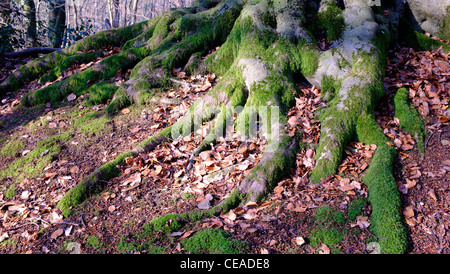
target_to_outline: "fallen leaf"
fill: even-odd
[[[303,245],[305,242],[304,238],[299,236],[293,239],[293,241],[299,246]]]
[[[194,233],[195,231],[193,230],[189,230],[191,231],[187,231],[184,233],[183,234],[180,238],[181,239],[179,240],[184,239],[188,237]]]
[[[330,254],[330,250],[326,244],[322,244],[319,248],[319,254]]]
[[[410,218],[414,216],[414,210],[413,206],[408,206],[404,209],[403,213],[406,218]]]
[[[446,160],[442,163],[446,166],[450,166],[450,160]]]
[[[67,99],[68,101],[72,101],[76,99],[76,95],[73,93],[69,95],[68,95]]]
[[[0,243],[5,240],[9,238],[8,232],[7,234],[6,232],[4,233],[0,236]]]
[[[121,113],[124,114],[129,114],[130,112],[131,111],[127,108],[125,108],[121,110]]]
[[[247,211],[243,216],[245,219],[250,220],[251,220],[257,217],[257,210],[255,209],[251,209]]]
[[[437,198],[435,193],[433,189],[432,189],[428,191],[428,195],[435,201],[437,201]]]
[[[178,237],[184,234],[183,232],[179,231],[177,232],[173,232],[166,236],[171,237]]]
[[[56,230],[51,234],[51,238],[55,240],[64,233],[64,230],[62,229],[58,229]]]
[[[356,225],[360,227],[362,229],[368,228],[370,225],[369,218],[364,216],[357,216],[356,221]]]
[[[130,132],[134,134],[140,131],[142,129],[140,127],[136,127],[130,130]]]
[[[22,200],[26,200],[28,199],[30,194],[28,190],[22,192],[20,197]]]
[[[117,208],[113,205],[112,205],[108,207],[108,211],[111,212],[115,211],[116,209]]]
[[[73,166],[69,169],[70,173],[75,174],[79,172],[79,167],[77,166]]]
[[[80,244],[76,242],[69,242],[67,245],[67,246],[66,250],[70,252],[70,254],[81,254],[81,244]]]

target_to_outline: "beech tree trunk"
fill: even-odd
[[[401,38],[415,46],[423,47],[440,46],[438,42],[415,30],[414,14],[419,14],[434,26],[434,34],[444,33],[442,19],[433,18],[433,14],[411,9],[417,1],[411,1],[409,6],[402,0],[379,1],[357,0],[314,0],[202,0],[192,7],[172,9],[146,22],[102,32],[83,39],[61,52],[53,53],[26,65],[0,85],[0,93],[19,88],[22,82],[41,77],[41,83],[49,79],[47,73],[78,53],[107,46],[121,47],[122,51],[85,70],[55,84],[26,94],[22,100],[25,106],[62,101],[69,93],[84,94],[91,82],[111,78],[120,70],[133,69],[130,78],[117,89],[107,109],[111,115],[130,104],[146,103],[155,93],[156,88],[173,85],[173,68],[182,68],[186,73],[214,72],[223,78],[206,96],[195,103],[184,117],[145,142],[139,147],[102,166],[66,194],[59,204],[61,210],[66,213],[73,205],[102,190],[102,182],[118,174],[116,165],[122,163],[126,157],[152,149],[156,144],[190,133],[196,125],[204,120],[215,119],[215,127],[194,153],[198,153],[219,137],[236,114],[237,118],[232,125],[243,136],[251,136],[253,128],[252,116],[261,119],[268,145],[260,161],[225,201],[213,210],[222,210],[226,207],[250,201],[261,201],[295,164],[296,151],[298,147],[297,138],[288,136],[285,131],[286,115],[295,102],[296,83],[303,79],[321,89],[328,106],[320,114],[321,128],[319,145],[316,150],[316,166],[309,178],[312,183],[319,183],[327,176],[335,173],[342,158],[345,146],[352,140],[378,145],[376,152],[363,181],[369,188],[369,199],[372,205],[371,230],[380,240],[381,251],[385,253],[405,253],[407,243],[403,224],[399,213],[401,204],[392,172],[392,165],[396,155],[395,149],[387,145],[388,140],[374,118],[373,110],[384,94],[384,69],[387,49]],[[324,37],[331,42],[331,47],[319,49],[316,42]],[[200,58],[216,47],[220,47],[205,59]]]
[[[50,0],[49,24],[48,36],[52,47],[59,48],[63,44],[66,20],[65,4],[65,0]]]

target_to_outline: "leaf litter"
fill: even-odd
[[[185,169],[193,150],[200,144],[192,135],[160,145],[150,152],[127,160],[121,168],[122,175],[109,181],[105,192],[87,202],[74,217],[64,220],[55,206],[64,192],[89,173],[79,156],[65,160],[61,159],[48,166],[45,175],[39,178],[27,178],[17,186],[18,197],[10,199],[0,193],[0,239],[4,242],[12,238],[25,240],[14,248],[9,246],[1,251],[45,253],[56,252],[63,241],[69,241],[74,247],[67,252],[85,253],[100,252],[86,245],[87,235],[95,235],[109,248],[101,252],[117,252],[113,247],[119,244],[119,237],[139,228],[156,216],[209,208],[224,199],[258,162],[265,145],[265,141],[257,138],[243,142],[235,135],[232,141],[219,139],[211,148],[194,158],[192,170],[186,174]],[[320,90],[298,83],[299,92],[296,96],[296,105],[289,111],[286,131],[291,137],[302,132],[302,142],[308,144],[297,155],[296,168],[289,177],[279,182],[268,199],[260,203],[252,202],[172,233],[175,242],[168,245],[169,253],[184,252],[178,243],[204,228],[217,228],[231,232],[234,236],[250,243],[252,253],[331,253],[330,247],[324,244],[314,248],[310,246],[308,238],[314,225],[314,211],[320,206],[330,206],[345,213],[353,200],[367,197],[367,189],[361,180],[377,147],[354,142],[349,144],[337,173],[329,176],[316,185],[308,184],[308,175],[315,165],[314,145],[320,138],[320,121],[315,118],[317,108],[327,106],[320,98]],[[410,253],[448,253],[448,198],[448,190],[449,146],[442,141],[450,138],[446,129],[449,125],[448,102],[449,98],[448,67],[448,55],[439,50],[423,52],[402,48],[390,53],[392,58],[388,61],[385,84],[389,97],[400,87],[408,87],[411,100],[423,117],[429,132],[434,132],[428,140],[425,159],[420,158],[414,138],[400,129],[388,101],[377,112],[377,121],[399,152],[395,172],[404,205],[403,215],[410,229],[414,248]],[[173,75],[186,83],[181,89],[168,91],[165,102],[156,103],[152,109],[143,109],[139,117],[152,125],[134,124],[114,139],[121,143],[134,143],[173,123],[186,111],[190,104],[218,81],[214,75],[188,77],[176,68]],[[365,243],[371,236],[367,229],[370,225],[370,204],[348,227],[361,229],[361,233],[343,241],[338,246],[342,253],[370,253]],[[57,128],[70,123],[46,106]],[[6,99],[1,108],[7,113],[13,109],[14,100]],[[212,124],[204,123],[201,130],[202,138]],[[122,114],[127,117],[132,114],[131,109],[123,109]],[[70,97],[68,101],[74,104],[83,99]],[[70,142],[77,147],[80,141],[75,139]],[[173,99],[180,99],[183,103],[174,103]],[[113,160],[115,153],[107,153]],[[37,233],[46,228],[44,235]],[[38,193],[49,193],[42,196]]]

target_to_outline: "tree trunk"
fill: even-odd
[[[127,156],[134,155],[153,148],[157,143],[188,134],[201,122],[213,118],[217,124],[195,152],[199,152],[220,137],[236,115],[236,121],[230,125],[244,137],[250,137],[255,131],[254,116],[261,120],[268,145],[260,161],[226,200],[213,210],[222,210],[231,204],[259,201],[267,195],[295,164],[297,138],[288,136],[285,130],[287,112],[295,102],[294,91],[300,92],[295,84],[304,78],[320,89],[328,105],[320,114],[321,130],[319,145],[316,150],[316,167],[310,175],[310,183],[319,183],[328,176],[335,173],[347,144],[356,139],[367,144],[377,144],[377,149],[364,181],[369,188],[369,199],[372,205],[371,230],[378,238],[383,253],[405,253],[407,243],[404,228],[399,212],[401,206],[395,181],[392,174],[392,165],[396,155],[396,150],[387,145],[387,139],[376,123],[373,113],[375,106],[385,94],[383,82],[386,50],[408,31],[419,45],[439,45],[439,43],[412,29],[411,20],[403,16],[409,11],[403,0],[381,1],[383,6],[372,5],[378,1],[356,0],[333,1],[270,0],[203,0],[196,7],[172,9],[146,22],[102,32],[77,42],[63,52],[67,57],[53,57],[54,63],[45,69],[57,68],[64,59],[79,52],[107,45],[122,47],[122,51],[86,70],[45,88],[30,92],[23,99],[25,106],[61,101],[70,93],[83,94],[90,82],[114,77],[119,70],[133,69],[130,78],[118,88],[108,107],[108,112],[112,114],[132,103],[143,103],[154,95],[154,89],[172,85],[173,68],[182,68],[187,72],[210,71],[222,76],[221,81],[202,99],[198,100],[182,118],[134,150],[101,167],[66,194],[58,205],[64,213],[73,205],[100,191],[104,182],[118,173],[116,165],[122,163]],[[18,74],[14,74],[0,85],[0,94],[8,87],[16,87]],[[327,49],[318,49],[317,40],[327,38],[333,45]],[[190,60],[206,55],[216,47],[221,47],[196,65]],[[43,76],[43,70],[38,74],[27,73],[27,79]],[[400,22],[408,19],[407,26],[400,29]],[[27,65],[21,70],[31,71],[31,65]]]
[[[49,24],[48,36],[51,44],[53,47],[57,48],[61,47],[63,40],[65,31],[66,17],[65,4],[65,0],[50,0]]]
[[[21,0],[21,4],[23,11],[24,21],[26,32],[26,47],[34,47],[37,45],[36,20],[36,12],[35,5],[33,0]]]

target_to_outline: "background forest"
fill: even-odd
[[[59,48],[66,47],[85,36],[87,36],[102,30],[129,25],[150,19],[161,14],[169,8],[192,5],[193,0],[74,0],[0,0],[0,37],[1,41],[0,48],[0,53],[15,51],[29,47],[39,47],[46,46]]]

